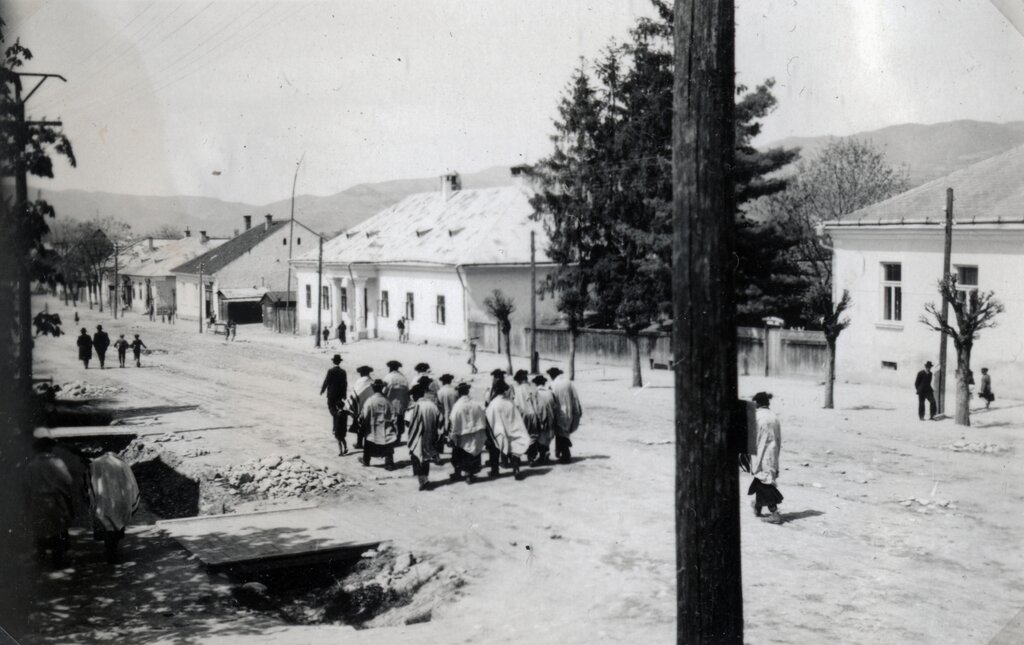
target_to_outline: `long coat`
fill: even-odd
[[[43,452],[34,456],[29,462],[27,467],[29,523],[36,537],[52,537],[67,531],[74,516],[72,478],[63,460],[51,452]]]
[[[391,404],[392,410],[397,417],[404,415],[405,411],[409,404],[410,399],[409,394],[409,383],[407,379],[401,372],[395,371],[391,371],[382,379],[385,384],[384,395]]]
[[[93,337],[93,345],[98,355],[99,354],[105,354],[110,345],[110,339],[108,334],[104,331],[97,331]]]
[[[521,456],[526,454],[530,443],[530,438],[522,416],[512,401],[504,396],[495,396],[486,408],[486,417],[491,438],[495,445],[501,453],[510,456]]]
[[[549,445],[557,430],[564,421],[558,400],[552,391],[546,385],[537,388],[537,406],[538,442],[545,446]]]
[[[83,334],[78,337],[77,342],[79,356],[79,360],[88,360],[92,358],[93,352],[93,341],[91,337],[86,334]]]
[[[929,394],[933,394],[932,379],[932,374],[926,370],[922,370],[918,372],[915,381],[915,388],[918,395],[922,396],[926,396]]]
[[[389,403],[381,393],[373,393],[366,401],[360,412],[360,418],[367,441],[381,447],[393,446],[397,441],[397,433],[394,414]]]
[[[551,382],[549,387],[558,400],[562,415],[562,421],[557,431],[558,436],[566,437],[572,434],[578,429],[582,415],[582,407],[576,390],[571,380],[563,375],[559,376]]]
[[[457,391],[449,384],[445,384],[440,387],[437,392],[437,397],[442,416],[442,432],[449,433],[451,428],[451,413],[454,406],[459,397]]]
[[[526,382],[522,383],[514,383],[512,386],[513,402],[516,408],[523,417],[523,421],[530,435],[537,435],[539,432],[537,387],[531,383]]]
[[[90,462],[90,503],[94,526],[107,531],[117,532],[125,528],[140,505],[140,492],[131,468],[122,460],[109,452]]]
[[[472,456],[478,456],[485,449],[488,429],[485,410],[482,403],[470,399],[468,395],[463,395],[456,402],[451,411],[451,437],[454,445]]]
[[[757,408],[756,412],[757,434],[757,451],[751,460],[751,474],[765,484],[774,485],[779,475],[779,459],[781,448],[781,429],[779,421],[775,413],[768,408]]]
[[[408,438],[408,446],[410,455],[421,461],[432,460],[436,455],[434,447],[436,437],[440,428],[441,412],[437,405],[431,400],[424,397],[410,405],[407,418]]]

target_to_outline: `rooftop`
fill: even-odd
[[[227,239],[215,239],[209,238],[204,242],[200,237],[187,237],[170,241],[159,247],[152,253],[137,259],[123,268],[120,274],[144,277],[165,277],[172,276],[173,269],[198,256],[225,243]]]
[[[262,222],[226,241],[218,247],[192,259],[173,269],[173,273],[198,274],[200,270],[200,264],[203,264],[203,272],[207,274],[214,274],[235,260],[239,258],[290,222],[290,219],[281,221],[274,221],[268,226]]]

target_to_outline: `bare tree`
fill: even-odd
[[[513,372],[510,347],[511,314],[516,310],[514,299],[505,296],[501,290],[495,289],[491,294],[485,298],[484,305],[490,315],[497,320],[499,330],[505,341],[505,348],[509,374]]]
[[[163,224],[150,231],[147,235],[147,237],[152,237],[156,239],[171,239],[175,240],[183,238],[183,233],[181,227],[173,224]]]
[[[976,289],[966,290],[957,290],[957,277],[951,274],[938,282],[939,295],[948,301],[952,307],[956,323],[956,328],[949,324],[950,319],[944,319],[936,305],[932,302],[925,305],[925,312],[919,320],[932,330],[945,333],[952,338],[957,355],[956,382],[956,406],[954,422],[958,425],[970,426],[969,394],[970,374],[970,361],[973,344],[981,330],[996,326],[995,317],[1005,311],[1004,305],[994,298],[994,292],[980,292]]]

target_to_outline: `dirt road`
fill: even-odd
[[[210,453],[188,459],[214,469],[269,455],[296,455],[363,484],[324,501],[344,523],[347,511],[373,509],[374,528],[397,544],[463,572],[469,583],[426,624],[364,630],[276,625],[257,615],[211,625],[203,612],[137,610],[132,622],[151,622],[132,642],[241,642],[266,633],[268,642],[318,642],[344,630],[348,643],[431,642],[671,642],[674,628],[673,445],[671,374],[645,372],[646,388],[632,391],[626,369],[584,364],[576,379],[585,410],[571,465],[532,469],[521,483],[507,476],[473,485],[446,483],[448,467],[430,473],[438,488],[420,493],[408,469],[396,474],[357,465],[356,456],[337,457],[319,384],[337,347],[312,349],[312,338],[279,336],[260,328],[240,327],[237,342],[197,333],[195,323],[160,324],[132,315],[125,322],[78,307],[86,328],[101,323],[113,335],[139,333],[154,353],[143,358],[143,368],[84,369],[75,360],[74,335],[37,341],[37,374],[123,388],[118,407],[199,405],[195,412],[211,429],[187,444]],[[836,411],[820,410],[820,389],[815,383],[744,378],[741,394],[770,389],[783,425],[783,526],[762,524],[741,499],[746,640],[753,643],[988,643],[1024,606],[1024,530],[1020,401],[1000,400],[992,410],[976,414],[974,428],[956,428],[951,421],[918,422],[913,393],[868,385],[839,384]],[[365,362],[383,374],[385,361],[430,362],[435,372],[469,378],[463,352],[441,347],[365,340],[340,349],[350,376]],[[117,630],[114,611],[79,611],[51,598],[42,598],[39,618],[58,620],[64,634],[43,641],[98,640]],[[176,575],[147,567],[142,548],[134,566],[157,577],[149,587],[170,596],[195,576],[181,553],[158,556],[185,561]],[[502,357],[483,354],[473,390],[480,397],[490,370],[503,365]],[[50,594],[80,594],[64,574],[43,587]],[[50,306],[69,321],[72,313],[51,299]],[[137,541],[160,539],[147,528]],[[988,443],[990,452],[971,452]]]

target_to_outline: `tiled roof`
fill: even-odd
[[[446,201],[440,192],[415,193],[323,244],[323,262],[348,263],[427,263],[456,265],[530,263],[530,230],[536,231],[536,261],[542,263],[551,262],[546,252],[548,240],[541,224],[530,219],[533,209],[529,203],[530,194],[518,186],[494,188],[458,190]],[[316,261],[318,253],[314,249],[300,257],[302,261]]]
[[[173,276],[172,270],[184,263],[200,255],[225,243],[226,239],[208,239],[205,243],[199,237],[186,237],[181,239],[169,241],[150,255],[137,259],[121,270],[121,275],[127,275],[145,277],[158,277]]]
[[[269,227],[262,223],[228,240],[220,246],[190,260],[173,269],[173,273],[198,274],[201,262],[204,266],[203,270],[206,275],[215,273],[246,253],[279,230],[282,226],[286,226],[290,220],[272,222]]]
[[[260,300],[267,292],[266,288],[246,287],[244,288],[236,288],[220,289],[218,292],[219,297],[225,300]]]
[[[954,188],[954,219],[960,224],[968,224],[973,220],[1011,220],[1019,223],[1024,221],[1024,145],[974,164],[886,200],[859,210],[841,218],[838,223],[844,225],[883,223],[887,224],[928,222],[938,224],[945,222],[946,188]]]

